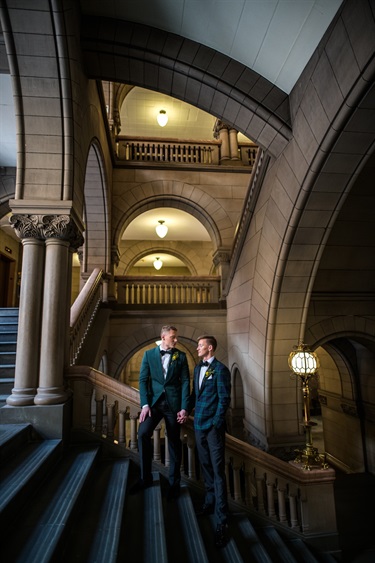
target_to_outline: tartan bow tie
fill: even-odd
[[[199,366],[201,367],[205,366],[209,366],[211,364],[207,361],[200,361]]]

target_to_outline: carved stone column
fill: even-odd
[[[64,403],[70,395],[65,388],[63,378],[66,357],[64,348],[67,344],[66,331],[68,330],[66,308],[70,309],[70,300],[68,296],[68,276],[71,271],[68,264],[71,257],[69,253],[70,246],[77,248],[82,242],[82,238],[75,224],[69,215],[45,215],[43,219],[46,249],[44,279],[44,287],[41,344],[41,359],[39,375],[39,385],[34,403],[40,405]]]
[[[15,373],[15,386],[7,400],[7,404],[14,406],[23,406],[33,404],[38,384],[39,366],[39,359],[42,307],[44,256],[44,240],[38,217],[33,216],[12,215],[10,221],[18,237],[22,240],[23,248],[23,272],[20,290],[19,318],[17,342],[17,349]]]
[[[230,152],[230,156],[231,160],[239,160],[238,151],[238,133],[235,129],[231,128],[229,130],[229,138]]]
[[[229,127],[225,123],[218,119],[215,123],[214,130],[214,137],[219,138],[221,142],[220,153],[220,162],[225,161],[230,159],[229,136]]]

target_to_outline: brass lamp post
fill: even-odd
[[[326,469],[328,466],[325,461],[325,454],[319,454],[318,449],[313,447],[312,434],[312,427],[317,424],[310,420],[309,382],[311,377],[315,375],[319,367],[319,361],[317,355],[310,350],[309,346],[300,342],[298,346],[294,347],[288,358],[288,364],[293,373],[299,377],[301,381],[303,396],[303,410],[304,414],[302,423],[305,431],[305,437],[306,441],[305,448],[301,450],[296,450],[297,456],[294,461],[297,463],[303,463],[302,468],[306,470],[312,470],[311,465],[321,464],[322,468]]]

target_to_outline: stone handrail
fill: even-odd
[[[233,501],[255,513],[262,519],[313,542],[315,538],[325,537],[330,545],[336,544],[337,534],[334,494],[335,471],[331,468],[325,469],[318,467],[308,471],[304,470],[297,463],[283,461],[264,452],[227,434],[226,439],[226,467],[229,496]],[[137,450],[137,440],[138,418],[140,410],[139,401],[139,391],[86,366],[72,366],[65,375],[73,394],[73,428],[86,430],[103,437],[119,447]],[[195,441],[192,418],[181,428],[181,437],[184,443],[184,457],[185,477],[193,482],[198,482],[200,476],[196,474],[195,451]],[[154,430],[154,461],[164,467],[169,465],[167,442],[167,437],[161,425]],[[161,437],[166,441],[164,458],[161,451]]]
[[[213,140],[211,141],[199,141],[157,138],[149,138],[118,136],[116,139],[116,155],[120,161],[133,162],[153,162],[183,164],[216,165],[222,164],[220,154],[221,142]],[[226,159],[225,164],[230,164],[248,166],[252,167],[255,161],[258,148],[256,145],[249,143],[238,143],[238,156],[234,159]]]
[[[115,282],[117,285],[117,301],[119,304],[134,305],[188,305],[219,304],[220,281],[220,277],[214,276],[197,277],[181,276],[115,276]]]
[[[101,269],[97,268],[93,271],[71,307],[70,316],[70,365],[74,365],[78,358],[84,341],[97,312],[102,299],[102,279],[103,273]]]

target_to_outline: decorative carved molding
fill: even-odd
[[[34,238],[40,240],[44,240],[52,238],[56,238],[61,240],[68,241],[75,250],[82,246],[84,241],[83,236],[77,226],[69,215],[54,215],[32,214],[28,215],[24,214],[15,214],[10,217],[9,221],[20,239]]]
[[[213,136],[216,140],[217,139],[220,137],[220,131],[224,129],[227,129],[229,132],[229,130],[234,128],[231,126],[219,119],[218,118],[215,122],[213,130]]]
[[[119,249],[117,245],[113,245],[111,249],[111,261],[117,268],[120,262],[120,254]]]
[[[229,263],[230,261],[230,250],[218,249],[215,253],[213,257],[213,262],[216,267],[223,263]]]
[[[346,414],[350,416],[357,417],[358,419],[358,411],[356,406],[354,405],[350,405],[346,403],[341,403],[341,408],[344,414]]]

